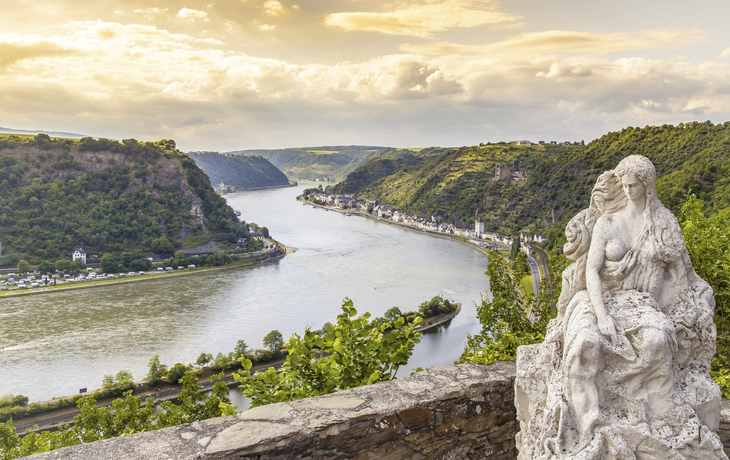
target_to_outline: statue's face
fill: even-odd
[[[621,177],[621,179],[623,190],[628,199],[632,201],[645,197],[645,187],[639,179],[635,173],[628,173]]]

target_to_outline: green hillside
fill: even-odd
[[[220,154],[216,152],[193,152],[188,154],[208,176],[212,184],[217,187],[220,183],[238,188],[249,188],[286,185],[289,183],[286,175],[267,160],[260,156],[246,156],[227,154]]]
[[[247,230],[224,199],[214,192],[206,175],[191,159],[176,149],[174,141],[144,142],[128,139],[121,142],[103,139],[84,138],[80,140],[57,139],[42,134],[32,137],[22,138],[15,136],[0,137],[0,237],[3,247],[0,266],[15,266],[20,258],[35,263],[68,258],[75,247],[82,246],[88,254],[119,253],[169,253],[179,248],[196,246],[210,241],[235,243],[236,238],[247,236]]]
[[[588,205],[590,193],[599,174],[617,165],[622,158],[631,154],[643,154],[655,163],[659,177],[657,185],[660,199],[676,214],[690,190],[707,203],[712,213],[730,207],[730,123],[715,125],[709,122],[693,122],[676,126],[629,128],[608,134],[584,146],[539,145],[531,146],[515,146],[503,144],[448,149],[421,165],[406,164],[396,168],[395,163],[367,164],[349,176],[335,191],[354,193],[395,206],[410,213],[425,216],[436,215],[456,225],[471,225],[478,216],[485,220],[487,229],[508,234],[528,230],[548,234],[554,243],[562,241],[562,231],[569,218]],[[514,160],[520,160],[520,169],[527,175],[524,181],[506,180],[491,182],[497,164],[511,165]],[[385,177],[372,172],[378,169],[387,173],[399,169]]]
[[[365,146],[319,146],[321,147],[296,148],[273,150],[247,150],[228,152],[235,155],[260,156],[269,161],[286,174],[287,178],[302,180],[323,180],[336,181],[344,179],[349,172],[357,168],[368,155],[381,149],[381,147]]]

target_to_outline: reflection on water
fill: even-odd
[[[445,330],[425,335],[408,366],[398,376],[408,375],[411,368],[448,364],[460,356],[466,334],[479,331],[474,304],[487,287],[485,256],[461,244],[361,218],[304,206],[293,199],[308,183],[300,187],[239,193],[225,197],[248,221],[267,226],[274,238],[299,250],[278,262],[259,266],[156,281],[0,300],[0,309],[0,363],[0,393],[24,394],[34,401],[76,393],[80,387],[99,388],[103,375],[130,369],[137,380],[144,377],[149,359],[156,353],[168,365],[194,362],[201,352],[229,353],[241,338],[251,347],[260,348],[264,335],[276,328],[286,337],[308,325],[318,328],[327,321],[334,322],[344,297],[353,299],[357,311],[381,315],[393,305],[407,312],[437,294],[462,303],[462,311]]]

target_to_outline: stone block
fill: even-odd
[[[466,421],[463,431],[469,433],[479,433],[484,431],[495,424],[495,422],[499,414],[498,412],[491,412],[489,413],[473,417]]]
[[[431,426],[435,423],[435,415],[431,410],[425,409],[412,409],[403,411],[398,414],[400,419],[409,430],[416,430],[424,427]]]
[[[462,419],[458,416],[457,418],[442,424],[436,427],[435,431],[437,436],[448,436],[457,434],[461,428],[461,423]]]

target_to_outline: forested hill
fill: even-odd
[[[227,152],[235,155],[260,156],[268,160],[287,175],[290,179],[309,180],[325,180],[336,181],[344,179],[348,173],[357,168],[365,157],[381,149],[381,147],[367,146],[322,146],[318,147],[296,148],[273,150],[246,150]]]
[[[584,146],[537,145],[531,146],[517,146],[502,144],[448,149],[421,165],[404,164],[396,169],[381,159],[372,160],[348,177],[335,191],[357,193],[361,197],[374,198],[414,214],[425,216],[436,215],[457,225],[472,225],[477,217],[484,219],[488,229],[510,234],[525,230],[546,233],[556,243],[560,243],[566,221],[589,204],[590,193],[599,174],[616,166],[622,158],[631,154],[643,154],[655,163],[659,177],[657,187],[660,199],[677,215],[688,191],[696,194],[708,204],[710,213],[730,207],[730,122],[718,126],[708,122],[692,122],[675,126],[628,128],[608,134]],[[512,165],[514,160],[520,160],[520,168],[526,175],[526,180],[490,181],[498,164]],[[372,172],[378,170],[391,173],[385,177]]]
[[[253,188],[258,187],[287,185],[289,182],[286,175],[270,162],[261,156],[246,156],[227,154],[220,154],[216,152],[193,152],[188,154],[207,175],[214,187],[224,184],[238,188]]]
[[[247,230],[224,199],[214,192],[206,175],[191,158],[177,150],[173,141],[139,142],[131,138],[120,142],[104,139],[52,139],[43,133],[34,137],[0,136],[0,240],[4,248],[0,261],[1,266],[15,266],[20,258],[35,263],[69,258],[72,250],[80,245],[88,254],[119,253],[145,254],[154,253],[170,253],[179,248],[196,246],[210,241],[235,243],[237,238],[247,236]]]

